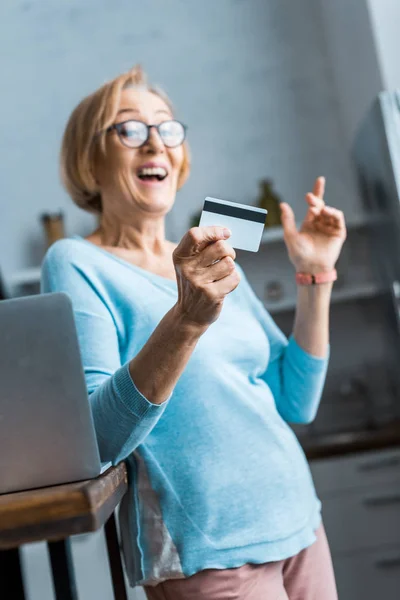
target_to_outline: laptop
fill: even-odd
[[[0,301],[0,493],[18,491],[93,478],[99,475],[108,465],[101,466],[93,422],[85,382],[71,301],[66,293],[50,293]]]

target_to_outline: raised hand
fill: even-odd
[[[295,218],[292,208],[286,203],[281,203],[281,218],[284,231],[284,237],[290,259],[297,272],[313,274],[330,271],[334,268],[347,235],[344,217],[342,212],[334,208],[326,206],[324,201],[325,183],[325,177],[318,177],[315,182],[313,192],[306,195],[306,201],[308,205],[308,210],[304,220],[299,230],[296,228]]]

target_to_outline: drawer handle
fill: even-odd
[[[359,465],[358,470],[362,472],[379,470],[379,469],[395,467],[400,465],[400,456],[391,456],[393,457],[382,458],[378,460],[373,461],[369,461]]]
[[[386,506],[394,504],[400,504],[400,494],[391,494],[391,495],[371,497],[363,500],[363,504],[368,507],[375,507]]]
[[[400,567],[400,556],[396,556],[398,557],[385,558],[378,560],[375,562],[375,566],[380,569],[386,569]]]

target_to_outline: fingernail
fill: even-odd
[[[228,228],[224,228],[223,230],[223,234],[225,238],[226,238],[230,237],[232,233]]]

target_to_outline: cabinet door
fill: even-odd
[[[362,487],[373,487],[396,481],[400,483],[400,447],[399,449],[387,450],[376,452],[367,452],[359,454],[355,456],[311,461],[310,466],[318,494],[323,498],[331,494]]]
[[[330,498],[325,498],[322,505],[322,515],[331,549],[333,555],[371,549],[386,545],[392,545],[398,543],[400,539],[400,483],[391,485],[379,486],[336,495],[332,494]]]
[[[334,559],[334,565],[338,589],[338,595],[341,600],[399,600],[400,596],[400,545],[391,549],[381,550],[370,553],[361,553],[357,555]]]

